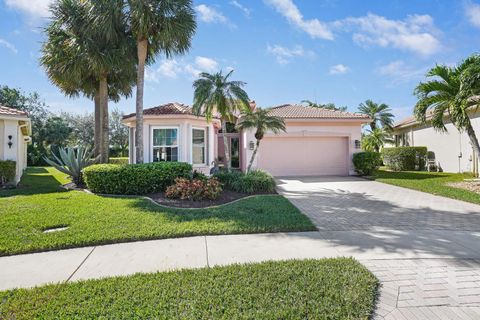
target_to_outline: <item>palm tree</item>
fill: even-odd
[[[226,134],[227,132],[227,122],[232,121],[234,112],[239,111],[245,112],[250,110],[250,103],[248,95],[243,89],[245,82],[239,81],[232,81],[229,79],[233,72],[233,69],[225,75],[221,71],[214,74],[204,73],[200,73],[199,78],[193,82],[194,92],[193,112],[198,115],[204,115],[209,122],[215,114],[219,114],[221,118],[225,156],[227,170],[230,171],[231,166],[229,148]]]
[[[368,130],[367,133],[362,136],[362,148],[367,151],[372,151],[379,152],[383,148],[386,143],[393,143],[393,139],[392,139],[390,134],[383,128],[376,128],[373,130]]]
[[[135,60],[131,58],[133,54],[134,44],[128,35],[123,12],[123,0],[85,1],[81,2],[77,1],[59,0],[52,7],[52,21],[45,30],[47,34],[47,39],[43,45],[41,63],[45,68],[50,79],[56,85],[68,96],[75,97],[81,94],[95,101],[95,136],[96,154],[100,154],[100,162],[108,162],[109,145],[108,138],[108,99],[118,101],[122,95],[129,96],[134,82]]]
[[[195,13],[192,4],[192,0],[128,0],[128,16],[130,27],[136,41],[138,65],[137,70],[136,115],[136,129],[135,133],[136,159],[136,163],[143,163],[143,106],[144,84],[145,65],[154,62],[156,54],[163,53],[168,57],[177,54],[183,54],[187,52],[191,45],[191,41],[196,29]]]
[[[359,113],[368,116],[372,120],[369,124],[371,131],[373,131],[377,128],[382,127],[388,130],[392,130],[394,116],[391,112],[391,108],[385,104],[380,104],[376,103],[371,100],[367,100],[359,105]]]
[[[243,113],[237,125],[237,128],[242,130],[255,129],[256,146],[252,155],[248,166],[247,171],[250,171],[254,160],[256,156],[260,143],[264,136],[266,132],[270,131],[276,134],[282,131],[286,132],[286,128],[284,120],[279,117],[269,115],[269,110],[263,109],[257,109],[256,111]]]
[[[480,157],[480,148],[479,143],[469,117],[469,111],[474,108],[478,108],[480,89],[480,55],[473,55],[460,63],[459,65],[452,67],[444,65],[437,65],[430,70],[426,75],[430,80],[420,83],[416,88],[414,92],[419,99],[414,109],[414,113],[418,121],[423,123],[427,122],[427,112],[431,113],[431,123],[432,127],[441,132],[446,132],[445,119],[448,118],[460,132],[465,131],[469,137],[473,148],[478,157]]]
[[[349,108],[346,106],[338,107],[333,103],[321,104],[314,102],[313,102],[310,100],[302,100],[301,103],[305,103],[306,105],[310,107],[321,108],[330,110],[341,111],[345,111]]]

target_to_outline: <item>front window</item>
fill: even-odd
[[[153,129],[153,162],[170,161],[174,162],[178,161],[178,130],[175,128],[164,128],[160,129]]]
[[[206,157],[205,150],[206,152],[205,143],[206,139],[205,138],[205,129],[192,129],[192,162],[194,165],[197,164],[205,164],[206,162]]]

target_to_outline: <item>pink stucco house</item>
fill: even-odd
[[[288,132],[277,134],[267,133],[262,141],[253,167],[265,170],[276,176],[337,175],[347,175],[354,174],[353,166],[351,161],[353,153],[360,152],[361,126],[369,121],[368,117],[358,114],[290,104],[270,108],[272,115],[284,118]],[[255,142],[254,131],[237,132],[233,123],[228,126],[226,134],[220,130],[220,119],[213,119],[209,124],[204,117],[198,117],[193,114],[191,107],[177,103],[170,103],[144,110],[144,162],[167,161],[181,161],[191,163],[196,170],[208,173],[214,160],[224,161],[223,135],[227,136],[230,146],[232,167],[245,170],[252,154]],[[135,113],[124,116],[123,123],[130,128],[130,162],[133,162],[135,149],[134,147]],[[253,102],[251,108],[256,108]]]

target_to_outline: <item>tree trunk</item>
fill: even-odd
[[[137,40],[137,52],[138,60],[137,79],[136,102],[136,120],[135,141],[136,163],[144,163],[143,151],[144,153],[143,136],[143,105],[144,83],[144,79],[145,63],[147,56],[148,43],[146,39],[144,40]]]
[[[473,148],[475,153],[476,153],[477,158],[480,159],[480,147],[478,139],[474,130],[470,122],[469,122],[466,128],[467,133],[469,137]]]
[[[250,160],[247,170],[247,172],[250,172],[251,168],[253,164],[253,162],[255,158],[260,144],[260,140],[257,140],[256,142],[256,146]]]
[[[227,169],[227,171],[231,171],[230,153],[227,136],[226,137],[227,131],[226,120],[222,119],[222,129],[223,137],[225,158],[225,162]]]
[[[100,163],[108,163],[109,153],[109,144],[108,107],[108,87],[107,78],[104,74],[100,77],[99,88],[99,99],[101,126],[101,138],[100,159]]]
[[[101,140],[101,126],[102,120],[100,114],[100,102],[99,93],[97,92],[95,93],[94,102],[94,119],[95,123],[94,132],[94,155],[95,157],[99,156],[100,152]]]

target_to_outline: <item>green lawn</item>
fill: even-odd
[[[379,170],[373,178],[377,181],[398,186],[417,190],[450,198],[461,200],[473,203],[480,204],[480,194],[475,193],[467,190],[447,186],[446,184],[452,182],[459,182],[466,178],[470,178],[473,176],[466,174],[445,173],[431,172],[394,172],[382,170]]]
[[[120,242],[212,234],[227,234],[296,231],[310,231],[316,229],[308,218],[301,214],[285,197],[267,195],[244,199],[234,203],[211,209],[166,209],[140,198],[112,198],[93,195],[78,191],[64,191],[59,185],[67,181],[64,175],[52,168],[30,168],[22,181],[22,186],[18,189],[0,191],[0,255],[6,255]],[[43,233],[44,230],[56,226],[68,226],[68,230],[52,233]]]
[[[368,319],[373,311],[377,285],[377,279],[362,265],[350,258],[289,261],[219,267],[208,269],[187,270],[164,273],[144,274],[56,285],[51,285],[28,290],[23,289],[5,292],[0,292],[0,312],[6,319],[63,319],[67,318],[86,319],[284,319]]]

